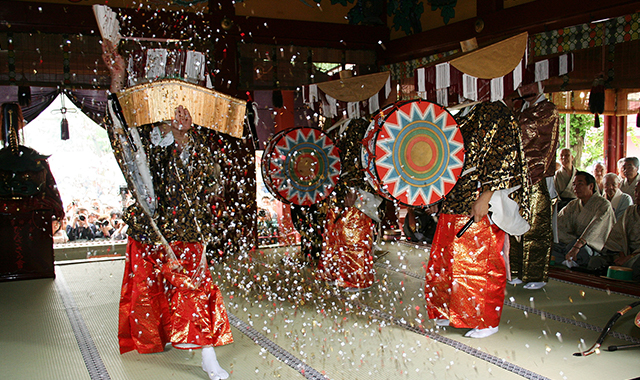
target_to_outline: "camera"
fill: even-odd
[[[78,218],[80,221],[85,221],[86,219],[85,215],[79,215]]]
[[[105,227],[109,225],[109,221],[107,220],[102,220],[104,221],[99,221],[96,223],[100,226]]]

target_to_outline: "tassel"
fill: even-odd
[[[27,107],[30,105],[31,101],[31,95],[30,86],[19,86],[18,89],[18,97],[19,105],[22,107]]]
[[[69,138],[69,128],[67,119],[63,117],[61,121],[61,139],[64,140],[68,140]]]
[[[282,93],[280,90],[276,90],[272,92],[272,101],[274,108],[282,108],[283,106],[283,98]]]
[[[592,86],[589,98],[589,108],[590,112],[595,114],[595,118],[596,116],[594,127],[599,128],[600,126],[599,117],[598,115],[604,113],[605,101],[605,86],[604,77],[601,75],[595,79]]]

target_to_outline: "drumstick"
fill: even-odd
[[[472,216],[469,220],[460,230],[456,235],[457,238],[461,238],[461,237],[465,232],[474,222],[474,217]]]
[[[597,339],[593,346],[591,346],[588,350],[581,352],[577,352],[572,355],[575,356],[588,356],[598,351],[605,338],[610,331],[617,320],[623,315],[627,312],[635,307],[640,305],[640,301],[637,301],[626,306],[622,309],[616,312],[610,319],[605,326],[599,337]]]

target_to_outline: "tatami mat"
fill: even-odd
[[[86,379],[90,378],[81,355],[66,312],[61,300],[57,293],[53,279],[34,280],[0,283],[0,378],[5,379]]]
[[[236,325],[251,326],[252,338],[233,327],[235,343],[215,349],[221,364],[232,373],[231,379],[313,378],[324,376],[331,379],[522,379],[630,379],[640,376],[639,349],[608,352],[576,358],[573,353],[591,346],[599,335],[599,331],[614,313],[637,298],[553,280],[542,290],[530,291],[508,285],[505,306],[499,333],[479,341],[462,337],[466,329],[436,328],[426,318],[424,298],[424,266],[428,256],[428,248],[402,243],[386,243],[377,254],[375,286],[364,292],[348,293],[316,280],[312,268],[296,261],[298,248],[259,250],[216,264],[212,269],[214,279],[222,289],[229,312],[238,320]],[[56,265],[57,280],[36,280],[0,283],[0,379],[90,379],[58,288],[63,284],[72,298],[111,379],[207,379],[200,367],[200,352],[168,349],[164,353],[145,355],[135,353],[119,354],[117,342],[117,311],[123,268],[123,259]],[[622,317],[614,328],[616,335],[607,337],[603,346],[640,342],[640,330],[631,323],[637,309]]]

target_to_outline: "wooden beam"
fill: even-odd
[[[387,49],[380,55],[381,63],[386,64],[400,62],[423,57],[436,53],[459,49],[459,42],[475,37],[481,45],[526,31],[532,34],[633,13],[640,11],[640,2],[631,0],[538,0],[518,6],[504,9],[488,6],[480,7],[482,0],[478,0],[479,5],[479,17],[450,24],[449,25],[392,41],[387,44]],[[476,32],[475,25],[479,18],[485,23],[482,31]],[[497,8],[495,12],[490,11]]]
[[[130,37],[185,38],[196,36],[204,39],[222,36],[234,36],[238,41],[271,44],[325,47],[359,50],[372,50],[379,47],[378,40],[388,40],[389,32],[385,26],[368,26],[287,20],[269,19],[257,17],[237,17],[227,4],[220,9],[217,5],[207,13],[192,13],[180,11],[159,11],[143,9],[113,8],[117,12],[127,17],[122,23],[122,34]],[[83,34],[99,34],[91,6],[85,5],[0,0],[0,32],[25,32]],[[224,30],[221,25],[223,20],[232,22],[229,30]]]
[[[46,3],[19,1],[12,1],[0,0],[0,32],[32,33],[33,32],[41,33],[76,34],[95,34],[100,35],[91,6],[68,4]]]

